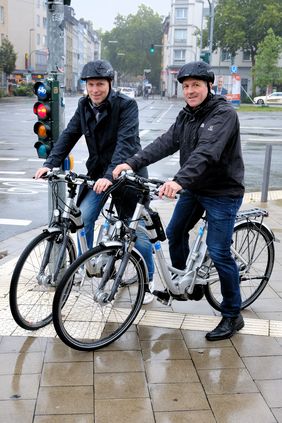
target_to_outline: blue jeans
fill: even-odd
[[[94,190],[89,190],[86,195],[83,199],[80,205],[80,209],[82,213],[82,216],[84,223],[87,245],[89,249],[93,247],[94,235],[94,226],[97,219],[101,211],[102,205],[102,200],[103,194],[97,194]],[[154,265],[152,251],[152,246],[147,236],[141,232],[137,231],[137,237],[136,247],[143,257],[146,263],[148,269],[148,273],[149,281],[153,280],[154,270]],[[79,254],[81,254],[80,245],[79,247]],[[124,203],[123,206],[125,208]]]
[[[167,235],[169,242],[169,248],[172,265],[177,268],[184,269],[189,252],[189,232],[200,218],[205,210],[206,212],[208,226],[207,237],[206,241],[209,254],[218,272],[221,285],[221,289],[223,300],[221,306],[221,312],[224,317],[234,317],[239,314],[241,306],[241,299],[239,283],[239,273],[236,263],[231,254],[230,250],[236,215],[242,203],[242,197],[230,197],[226,196],[212,197],[197,195],[186,189],[185,192],[180,196],[169,224],[167,228]]]

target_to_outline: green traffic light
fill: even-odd
[[[155,50],[154,44],[151,44],[150,50],[149,50],[151,54],[154,54]]]

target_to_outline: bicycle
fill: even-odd
[[[51,219],[47,229],[45,229],[28,244],[20,256],[18,260],[12,275],[9,294],[10,308],[14,319],[18,325],[27,330],[36,330],[49,324],[52,319],[52,304],[55,290],[65,270],[77,257],[76,247],[70,233],[77,232],[82,252],[86,252],[88,250],[80,209],[76,206],[75,199],[78,187],[82,182],[92,186],[94,182],[87,176],[74,174],[73,171],[63,175],[59,169],[53,169],[45,177],[51,184],[53,202],[54,206]],[[59,196],[58,183],[67,183],[68,193],[65,201]]]
[[[213,308],[220,311],[221,298],[219,277],[208,254],[205,238],[207,223],[204,215],[195,239],[190,251],[185,270],[176,269],[167,263],[162,250],[161,241],[165,241],[165,233],[158,213],[146,208],[144,198],[150,193],[155,194],[163,181],[148,179],[125,173],[119,179],[134,186],[141,194],[130,223],[117,219],[115,223],[116,231],[112,240],[102,243],[79,257],[67,270],[55,294],[53,304],[53,323],[58,335],[64,343],[75,349],[87,351],[94,350],[108,345],[120,337],[136,319],[141,308],[145,291],[149,291],[147,269],[143,258],[134,247],[136,239],[136,230],[141,219],[146,223],[143,229],[153,244],[155,256],[166,290],[164,292],[156,291],[154,293],[162,303],[169,305],[174,300],[200,299],[204,295]],[[231,250],[239,269],[242,300],[242,309],[248,307],[261,293],[267,284],[272,272],[274,261],[274,233],[262,222],[268,214],[265,209],[255,208],[250,210],[240,211],[237,216]],[[82,283],[78,286],[73,284],[73,278],[78,269],[83,267],[86,269]],[[129,284],[121,283],[125,274],[127,279],[133,281]],[[199,296],[199,287],[202,292]]]

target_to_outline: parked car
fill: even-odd
[[[135,98],[135,92],[134,88],[128,87],[118,87],[117,91],[118,91],[123,94],[129,96],[131,98]]]
[[[257,104],[282,104],[282,92],[273,92],[273,93],[267,96],[258,96],[254,98],[254,102]]]

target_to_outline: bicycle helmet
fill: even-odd
[[[215,78],[214,73],[211,68],[210,65],[205,62],[201,61],[194,61],[196,62],[191,62],[182,66],[179,71],[177,76],[177,80],[181,83],[183,82],[185,78],[191,77],[213,83]]]
[[[110,81],[114,80],[114,71],[111,65],[108,61],[104,60],[95,60],[97,61],[92,61],[85,64],[82,70],[81,76],[81,80],[85,80],[95,78],[104,78]]]

